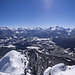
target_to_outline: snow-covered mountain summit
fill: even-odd
[[[46,29],[48,30],[55,31],[55,30],[59,31],[60,30],[64,30],[65,28],[58,26],[54,26],[56,27],[50,27]]]
[[[24,74],[24,63],[22,61],[23,55],[22,55],[18,52],[14,50],[13,50],[9,52],[1,59],[0,60],[0,75],[17,75]]]
[[[44,72],[44,75],[51,75],[49,74],[54,75],[75,75],[75,65],[73,66],[66,66],[65,64],[61,63],[59,64],[58,64],[52,67],[48,67]]]

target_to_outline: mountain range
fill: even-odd
[[[0,35],[1,33],[0,37],[1,37],[5,35],[5,36],[10,36],[14,35],[19,36],[32,37],[36,37],[47,38],[54,37],[52,38],[59,37],[67,37],[74,36],[75,34],[75,28],[71,29],[69,28],[65,28],[57,26],[55,27],[43,28],[37,27],[39,28],[14,28],[4,27],[0,27]],[[8,34],[9,34],[10,35],[8,35]]]

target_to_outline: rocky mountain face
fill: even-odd
[[[52,55],[49,55],[38,52],[34,51],[35,50],[32,50],[28,52],[29,54],[28,58],[29,56],[29,65],[28,63],[29,69],[30,69],[32,74],[35,75],[43,75],[44,72],[46,68],[53,66],[59,63],[63,63],[67,65],[75,65],[75,61],[72,60],[66,57],[60,57]],[[33,53],[35,52],[35,54]],[[68,61],[69,60],[71,61]],[[26,70],[26,72],[27,72],[27,71]]]

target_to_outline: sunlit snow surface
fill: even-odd
[[[61,63],[59,64],[58,64],[52,67],[48,67],[44,72],[44,75],[49,75],[49,73],[52,75],[75,75],[75,66],[66,66],[62,63]]]
[[[24,63],[22,61],[23,55],[22,55],[18,52],[14,50],[13,50],[9,52],[0,60],[0,75],[20,75],[24,73]]]
[[[30,50],[33,49],[39,49],[39,47],[29,46],[26,48]]]

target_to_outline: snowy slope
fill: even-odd
[[[13,50],[9,52],[0,60],[0,75],[20,75],[24,73],[24,63],[22,61],[23,55],[22,55],[18,52],[14,50]]]
[[[52,75],[75,75],[75,66],[66,66],[62,63],[58,64],[52,67],[53,68],[49,67],[44,71],[44,75],[49,75],[49,73]]]

